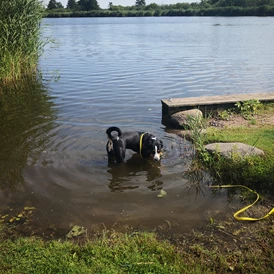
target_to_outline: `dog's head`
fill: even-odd
[[[163,144],[163,142],[151,134],[147,134],[147,136],[144,136],[142,151],[142,155],[147,158],[153,158],[154,161],[158,161],[161,159]]]

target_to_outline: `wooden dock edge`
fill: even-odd
[[[162,117],[163,121],[169,118],[173,114],[177,112],[191,109],[196,108],[200,109],[203,113],[204,116],[215,112],[218,110],[223,110],[235,107],[235,102],[242,102],[254,99],[260,100],[258,101],[263,102],[274,102],[274,92],[267,93],[240,94],[223,95],[213,96],[192,97],[184,98],[177,98],[163,99],[161,100],[162,106]]]

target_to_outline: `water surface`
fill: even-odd
[[[273,32],[274,18],[238,17],[179,17],[161,18],[78,18],[44,19],[43,23],[46,27],[44,35],[53,37],[57,43],[51,48],[47,46],[40,63],[44,83],[22,86],[19,91],[6,91],[1,98],[0,112],[1,122],[0,166],[1,170],[0,214],[7,212],[9,207],[18,212],[25,206],[35,206],[33,221],[42,226],[54,225],[67,230],[72,222],[89,228],[94,225],[103,223],[108,227],[126,224],[136,227],[153,228],[168,222],[174,229],[185,231],[206,222],[206,211],[218,213],[226,210],[228,203],[224,192],[216,196],[207,187],[211,180],[207,175],[189,174],[193,147],[161,124],[161,98],[168,98],[243,93],[274,92],[274,57],[273,52],[274,36]],[[152,132],[164,141],[165,154],[161,163],[151,163],[128,151],[125,164],[108,166],[105,148],[107,127],[117,125],[123,130],[136,130]],[[168,193],[163,199],[157,197],[161,189]]]

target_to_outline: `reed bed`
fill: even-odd
[[[40,0],[1,0],[0,3],[0,81],[2,85],[4,84],[13,83],[20,79],[24,78],[26,76],[35,75],[39,58],[42,54],[45,41],[42,40],[40,24],[43,16],[44,9]]]

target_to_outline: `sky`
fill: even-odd
[[[102,8],[104,9],[108,8],[109,2],[112,2],[113,4],[113,5],[132,6],[134,5],[136,1],[134,0],[97,0],[98,3],[101,9]],[[159,5],[166,4],[186,3],[199,2],[201,2],[198,0],[146,0],[146,4],[149,5],[147,4],[155,3]],[[56,0],[57,2],[61,2],[64,7],[68,6],[67,5],[68,0]],[[49,0],[43,0],[46,6],[48,4]]]

